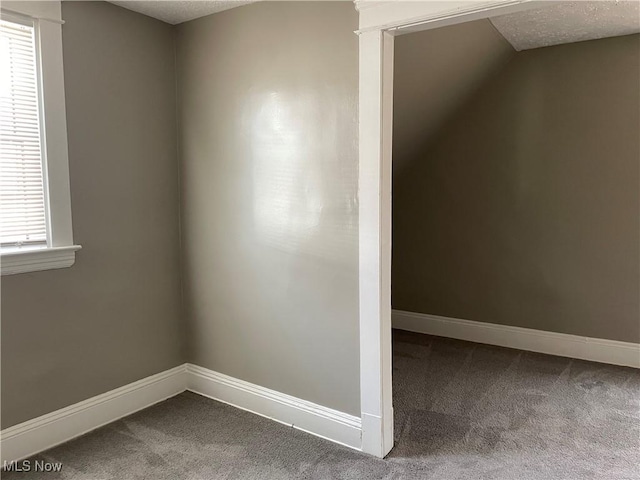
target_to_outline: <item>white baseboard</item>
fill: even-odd
[[[188,390],[277,421],[315,435],[359,450],[361,446],[361,418],[347,414],[190,364],[184,364],[92,398],[8,428],[0,431],[0,467],[4,462],[17,461],[41,452]]]
[[[187,364],[187,389],[191,391],[271,419],[337,443],[356,449],[361,450],[361,419],[357,417],[303,400],[194,365]]]
[[[362,422],[360,418],[190,364],[185,364],[56,411],[0,431],[0,462],[24,459],[185,391],[191,391],[274,420],[326,439],[358,450],[362,449]],[[640,368],[640,344],[585,337],[408,312],[394,310],[392,314],[393,327],[410,331],[566,357]]]
[[[392,315],[393,328],[415,332],[535,352],[630,367],[640,368],[640,344],[593,338],[510,326],[458,319],[434,315],[393,310]]]
[[[1,462],[23,459],[67,441],[180,393],[186,389],[185,364],[171,369],[157,374],[53,412],[5,429],[0,432],[0,442]]]

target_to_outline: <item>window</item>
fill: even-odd
[[[80,247],[73,243],[72,237],[63,71],[60,2],[11,2],[12,6],[18,5],[19,11],[1,9],[0,22],[0,249],[2,275],[72,266],[75,260],[75,253]]]
[[[2,247],[17,247],[29,245],[47,245],[47,232],[39,116],[40,103],[37,81],[34,23],[24,24],[0,20],[0,69],[3,73],[0,79],[0,240]]]

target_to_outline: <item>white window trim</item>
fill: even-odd
[[[0,267],[2,275],[6,275],[69,267],[75,263],[75,253],[82,247],[74,244],[73,239],[68,156],[66,111],[65,100],[63,62],[61,1],[35,2],[24,2],[2,1],[1,12],[9,17],[21,16],[33,19],[36,32],[40,88],[41,93],[43,173],[45,182],[45,208],[47,212],[47,245],[39,247],[17,247],[0,249]]]

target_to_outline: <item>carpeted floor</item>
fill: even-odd
[[[64,463],[60,473],[3,473],[2,479],[151,479],[155,480],[204,479],[399,479],[581,480],[586,479],[619,480],[640,479],[640,371],[636,370],[396,331],[394,335],[394,403],[396,418],[396,446],[386,460],[380,460],[191,393],[185,393],[31,459]]]

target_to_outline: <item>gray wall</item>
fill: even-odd
[[[182,242],[185,312],[188,327],[189,361],[229,375],[359,416],[357,125],[358,42],[353,32],[357,27],[357,14],[350,2],[266,2],[235,9],[180,25],[177,29],[179,118],[182,194]]]
[[[393,162],[394,174],[398,174],[421,153],[441,127],[480,87],[492,75],[506,64],[516,53],[509,43],[498,33],[487,19],[395,37],[394,77]]]
[[[397,309],[631,342],[640,342],[639,220],[640,98],[640,37],[636,35],[526,51],[519,54],[445,125],[433,143],[393,180],[393,306]]]
[[[178,215],[178,168],[176,151],[174,40],[172,26],[103,2],[64,2],[62,11],[64,20],[63,38],[73,224],[76,243],[83,245],[73,268],[2,277],[2,427],[5,428],[175,366],[184,361],[181,338]]]

